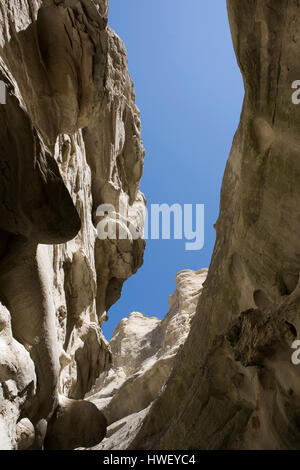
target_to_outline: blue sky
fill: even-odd
[[[109,321],[103,325],[104,334],[109,340],[118,321],[136,311],[163,318],[168,311],[168,297],[176,289],[175,274],[184,269],[196,270],[209,266],[215,240],[214,224],[218,217],[221,182],[234,135],[238,125],[244,92],[241,75],[236,62],[229,29],[225,0],[116,0],[110,0],[109,24],[123,40],[128,52],[129,70],[135,85],[138,106],[141,111],[142,135],[146,152],[144,174],[140,189],[145,193],[148,204],[174,203],[187,204],[205,204],[205,247],[199,251],[185,251],[185,240],[148,240],[142,268],[124,284],[122,298],[108,311]]]

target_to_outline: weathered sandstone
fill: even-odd
[[[130,445],[151,406],[162,390],[172,370],[176,355],[184,343],[188,335],[202,287],[207,275],[207,270],[203,269],[197,272],[188,270],[180,272],[176,277],[177,290],[169,298],[169,312],[162,321],[154,317],[148,317],[141,313],[134,312],[128,318],[124,318],[116,328],[110,343],[113,360],[111,368],[101,374],[92,390],[88,395],[88,399],[92,402],[103,412],[109,424],[107,438],[95,449],[124,449]]]
[[[217,239],[207,280],[200,299],[189,337],[177,357],[173,371],[163,392],[152,406],[139,432],[129,448],[167,449],[299,449],[300,368],[291,363],[291,344],[300,332],[300,286],[299,282],[300,224],[299,214],[300,196],[300,144],[299,137],[300,109],[292,103],[292,83],[300,78],[299,50],[300,6],[298,0],[243,0],[228,0],[228,10],[235,51],[244,80],[245,98],[239,127],[234,139],[222,186],[220,214],[216,227]]]
[[[133,86],[127,70],[127,58],[123,43],[114,32],[107,27],[107,0],[24,1],[4,0],[0,6],[0,79],[6,83],[7,103],[0,107],[0,252],[1,349],[0,361],[0,448],[42,448],[48,422],[47,448],[90,446],[100,441],[105,433],[105,419],[99,419],[87,437],[84,431],[86,423],[82,422],[82,441],[73,438],[72,421],[81,417],[82,399],[102,372],[110,367],[111,353],[101,331],[101,325],[107,318],[107,310],[120,296],[122,285],[143,263],[144,240],[98,240],[96,231],[97,223],[102,219],[95,215],[99,204],[113,204],[125,221],[132,222],[141,230],[144,222],[145,200],[138,188],[143,168],[144,151],[140,136],[140,124]],[[102,416],[92,404],[86,403],[87,407]],[[67,441],[60,437],[67,433]]]
[[[139,116],[123,43],[107,25],[108,0],[3,0],[0,5],[0,80],[6,84],[7,102],[0,106],[0,449],[299,449],[300,369],[291,362],[292,344],[300,332],[300,216],[299,107],[292,102],[292,83],[300,78],[300,5],[298,0],[227,0],[233,43],[246,90],[240,124],[236,134],[222,184],[220,213],[216,226],[217,239],[206,282],[206,271],[184,271],[177,276],[177,290],[170,300],[170,311],[163,321],[136,312],[119,324],[109,345],[100,330],[109,309],[120,296],[123,283],[143,264],[144,240],[130,237],[126,240],[98,240],[96,228],[105,218],[123,231],[130,222],[142,232],[146,202],[139,188],[144,156]],[[96,210],[101,204],[112,205],[116,211],[102,215]]]

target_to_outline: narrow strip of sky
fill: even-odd
[[[177,272],[184,269],[198,269],[209,266],[215,239],[214,224],[218,216],[221,181],[240,115],[244,91],[240,72],[235,59],[229,27],[225,0],[150,0],[110,0],[109,24],[123,40],[128,51],[129,69],[136,88],[137,103],[140,108],[144,143],[146,150],[145,168],[141,186],[149,204],[205,204],[205,244],[201,251],[185,251],[185,241],[148,240],[144,265],[135,276],[125,283],[121,299],[110,309],[108,322],[104,326],[104,332],[109,339],[117,323],[133,311],[138,311],[161,318],[168,312],[168,297],[176,288],[174,280]]]

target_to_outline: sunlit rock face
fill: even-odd
[[[0,80],[6,84],[6,104],[0,107],[0,449],[9,449],[197,449],[299,449],[300,366],[293,365],[291,344],[300,336],[300,286],[300,215],[299,107],[292,101],[292,84],[300,78],[299,1],[259,0],[227,0],[234,47],[245,85],[245,102],[223,181],[216,245],[206,282],[206,271],[180,273],[177,277],[177,290],[170,300],[170,311],[163,321],[136,312],[120,323],[109,345],[100,330],[109,308],[119,298],[123,282],[142,265],[144,240],[98,240],[96,227],[105,217],[97,212],[98,205],[108,204],[115,209],[107,218],[119,228],[129,221],[142,231],[146,202],[139,190],[144,154],[133,86],[128,73],[125,47],[117,35],[107,27],[107,0],[2,0],[0,7]],[[119,213],[123,224],[113,222]]]
[[[94,408],[96,415],[90,436],[86,434],[86,423],[82,423],[82,442],[73,436],[72,423],[80,418],[83,405],[81,400],[91,388],[99,375],[111,366],[111,351],[101,332],[101,325],[107,318],[107,311],[120,295],[123,282],[141,266],[143,260],[144,240],[98,240],[96,228],[101,219],[96,214],[99,204],[110,204],[122,213],[123,220],[133,223],[140,231],[144,226],[145,200],[138,188],[143,169],[144,151],[140,135],[139,111],[135,104],[134,88],[128,73],[126,50],[118,36],[107,27],[107,0],[20,1],[4,0],[0,6],[0,79],[6,83],[6,104],[0,106],[0,339],[0,448],[42,448],[47,430],[47,422],[52,423],[46,440],[48,448],[67,448],[96,445],[102,438],[106,428],[105,418]],[[88,403],[86,408],[90,413],[94,406]]]
[[[159,320],[155,317],[149,317],[145,314],[134,312],[128,318],[124,318],[115,329],[114,334],[110,342],[113,360],[111,368],[101,374],[94,387],[88,395],[87,399],[96,405],[98,409],[102,411],[106,418],[109,426],[107,436],[96,449],[102,450],[119,449],[126,449],[132,442],[155,401],[163,389],[170,375],[178,352],[187,338],[200,294],[208,271],[204,269],[197,272],[188,270],[180,272],[176,277],[177,290],[169,298],[170,310],[163,320]]]
[[[292,101],[292,83],[300,78],[299,1],[293,0],[284,2],[279,0],[246,1],[228,0],[229,16],[235,52],[245,83],[245,97],[240,125],[234,139],[222,186],[220,214],[216,227],[217,239],[208,276],[187,341],[180,352],[167,386],[154,404],[131,447],[155,449],[298,449],[300,440],[299,422],[300,412],[300,367],[293,365],[291,344],[299,336],[300,328],[299,272],[300,268],[300,220],[299,216],[300,194],[300,143],[299,136],[300,110]]]

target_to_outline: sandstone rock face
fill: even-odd
[[[197,272],[191,271],[182,271],[176,277],[177,288],[175,293],[169,297],[169,311],[165,318],[161,321],[154,317],[150,318],[141,313],[133,313],[127,318],[123,319],[116,328],[110,343],[113,360],[111,368],[101,374],[94,387],[88,395],[88,399],[92,402],[103,412],[109,425],[107,436],[95,450],[125,449],[130,445],[150,410],[153,402],[160,394],[172,370],[176,355],[184,343],[188,335],[202,287],[207,275],[207,270],[203,269]]]
[[[63,397],[60,402],[48,424],[47,433],[44,445],[44,450],[73,450],[80,446],[88,447],[96,444],[103,439],[106,434],[107,423],[105,418],[94,404],[83,400],[73,400]]]
[[[9,450],[13,447],[19,449],[24,448],[24,441],[30,445],[33,443],[35,434],[33,426],[29,420],[25,421],[21,419],[16,426],[16,418],[19,414],[19,410],[30,400],[35,393],[36,389],[36,377],[34,364],[29,354],[23,346],[13,338],[11,326],[11,319],[8,310],[0,303],[0,375],[1,379],[0,398],[0,441],[2,450]]]
[[[138,190],[143,168],[144,151],[140,135],[139,112],[135,104],[134,88],[128,73],[125,47],[116,34],[107,27],[107,0],[20,0],[3,0],[0,6],[0,79],[6,83],[6,105],[0,105],[0,340],[0,448],[42,448],[49,422],[48,448],[96,445],[105,433],[105,419],[100,417],[88,437],[82,421],[82,441],[73,438],[71,422],[81,416],[82,398],[91,388],[99,374],[110,367],[111,351],[101,332],[101,325],[106,318],[108,309],[119,298],[123,282],[141,267],[145,241],[128,236],[126,240],[97,239],[97,225],[106,216],[96,211],[100,204],[114,205],[113,223],[119,213],[123,226],[130,223],[142,232],[145,212],[145,198]],[[69,429],[69,442],[63,442],[64,429]],[[65,405],[67,398],[72,400],[70,406]]]
[[[298,1],[263,0],[258,2],[246,0],[227,0],[234,46],[245,85],[245,98],[240,126],[234,139],[222,186],[220,215],[216,226],[217,240],[208,276],[187,341],[179,353],[171,376],[164,391],[152,406],[134,441],[130,444],[130,448],[166,449],[299,449],[300,368],[291,363],[291,343],[299,336],[300,326],[299,274],[300,270],[300,221],[298,214],[300,199],[299,123],[300,119],[299,108],[292,103],[292,83],[300,78],[299,51],[300,10]]]
[[[300,203],[299,108],[292,102],[293,82],[300,79],[299,6],[298,0],[243,0],[227,0],[233,42],[245,85],[244,106],[223,181],[215,249],[203,292],[202,287],[206,272],[181,272],[177,278],[177,290],[170,300],[170,311],[163,321],[137,313],[122,321],[109,345],[102,335],[101,326],[111,305],[119,298],[123,282],[142,265],[144,241],[133,236],[131,225],[139,234],[143,228],[146,201],[139,190],[144,154],[133,86],[128,73],[125,46],[107,26],[108,0],[2,0],[0,7],[0,80],[6,84],[6,104],[0,106],[0,449],[169,449],[299,449],[300,369],[291,362],[292,346],[300,331],[300,252],[298,207]],[[127,239],[99,240],[96,229],[104,222],[129,235]]]

